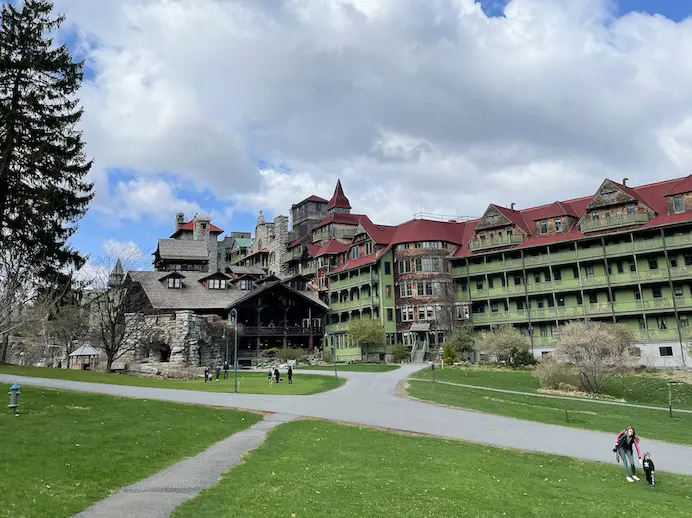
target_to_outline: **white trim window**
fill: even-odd
[[[412,283],[410,282],[401,282],[400,285],[400,296],[403,297],[412,297],[413,295]]]

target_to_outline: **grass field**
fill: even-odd
[[[544,517],[664,516],[668,518],[689,516],[691,478],[657,473],[657,488],[651,491],[645,483],[627,484],[618,466],[534,453],[528,453],[418,436],[411,436],[320,421],[303,420],[283,425],[274,430],[264,444],[246,457],[245,463],[227,472],[219,483],[174,511],[174,518],[223,517],[242,516],[247,518],[388,516],[405,517]]]
[[[587,399],[579,400],[556,399],[494,392],[427,382],[408,381],[408,394],[414,398],[467,409],[540,422],[615,433],[628,425],[633,425],[644,439],[648,438],[683,444],[692,444],[692,414],[674,413],[670,419],[669,412],[595,403]],[[447,368],[436,372],[436,379],[465,384],[535,393],[539,387],[538,381],[532,372],[478,368],[469,368],[465,374],[463,369]],[[668,401],[666,380],[650,375],[633,375],[616,381],[610,389],[612,395],[627,395],[628,402],[666,407]],[[688,408],[691,385],[678,385],[674,389],[676,395],[674,408]],[[412,376],[429,379],[432,375],[427,369]]]
[[[6,412],[0,413],[0,428],[2,435],[0,446],[0,517],[15,518],[42,517],[68,517],[107,496],[111,491],[144,478],[187,456],[201,452],[210,445],[259,421],[261,416],[246,412],[144,400],[136,400],[75,392],[63,392],[22,386],[20,401],[21,416],[15,417]]]
[[[129,375],[87,371],[31,367],[25,367],[5,364],[0,366],[0,374],[11,374],[23,376],[46,378],[53,378],[86,382],[161,388],[217,392],[234,392],[233,371],[229,372],[229,380],[224,380],[222,371],[220,381],[205,383],[202,379],[182,380],[140,377]],[[268,385],[266,372],[257,372],[239,371],[239,393],[254,394],[308,395],[328,391],[343,385],[345,379],[341,378],[337,379],[333,376],[306,374],[295,375],[293,383],[289,385],[285,380],[285,373],[281,373],[284,379],[283,383]]]
[[[377,373],[393,371],[399,369],[400,365],[384,364],[337,364],[337,371],[352,372],[368,372]],[[314,370],[329,371],[334,369],[334,365],[314,365],[312,366],[298,367],[299,370]]]

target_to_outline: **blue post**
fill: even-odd
[[[19,416],[18,405],[18,401],[21,394],[19,385],[15,383],[10,387],[10,391],[8,392],[9,398],[9,403],[8,408],[15,411],[15,416]]]

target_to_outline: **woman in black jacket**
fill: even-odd
[[[622,459],[623,470],[628,482],[638,481],[640,480],[635,471],[635,465],[633,457],[633,445],[636,449],[640,464],[642,463],[642,457],[639,445],[639,439],[633,427],[630,426],[618,434],[616,438],[616,444],[612,451],[616,452],[618,459]]]

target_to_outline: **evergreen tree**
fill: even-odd
[[[65,281],[65,267],[81,268],[85,259],[67,243],[77,228],[76,224],[86,212],[92,196],[93,184],[86,181],[92,162],[86,158],[81,132],[77,128],[83,112],[76,95],[83,79],[83,62],[73,62],[67,47],[54,45],[51,35],[64,22],[64,16],[54,16],[52,2],[37,0],[24,0],[19,8],[7,3],[2,5],[0,38],[0,249],[23,256],[36,275],[52,283]]]

